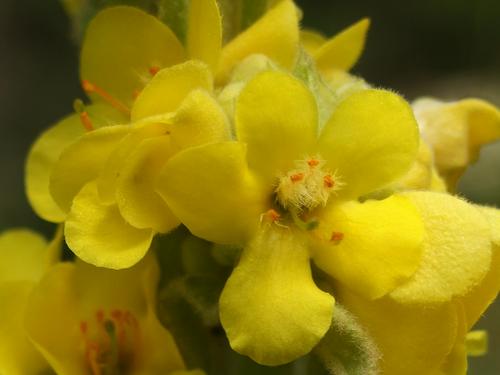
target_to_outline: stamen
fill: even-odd
[[[331,239],[329,240],[335,243],[335,244],[339,244],[343,239],[344,238],[344,234],[340,232],[332,232]]]
[[[329,175],[325,175],[323,181],[324,179],[324,183],[325,187],[329,188],[333,188],[335,184],[335,182],[332,177],[332,176],[328,174]]]
[[[319,165],[320,161],[316,159],[312,158],[307,161],[307,164],[312,168],[313,168]]]
[[[104,314],[103,310],[98,310],[96,313],[96,320],[100,323],[102,323],[104,320]]]
[[[315,219],[314,218],[308,221],[305,221],[300,218],[295,210],[291,210],[290,212],[293,220],[294,222],[300,229],[308,231],[313,230],[317,228],[319,224],[319,222]]]
[[[304,177],[304,173],[296,173],[298,174],[294,174],[290,176],[290,180],[293,182],[297,182],[301,181]]]
[[[73,104],[74,109],[80,117],[80,120],[82,124],[86,131],[90,132],[90,131],[94,130],[94,127],[90,118],[87,111],[85,110],[85,106],[82,100],[78,99],[76,99]]]
[[[86,321],[82,321],[81,323],[80,321],[80,329],[81,333],[85,335],[87,333],[88,329],[88,325]]]
[[[275,222],[279,220],[281,216],[276,210],[272,209],[271,209],[264,213],[263,215],[263,219],[264,219],[271,222]]]
[[[151,66],[149,69],[149,72],[153,77],[162,69],[158,66]]]
[[[96,94],[106,101],[112,106],[126,115],[130,115],[130,109],[126,106],[120,101],[112,96],[107,92],[98,86],[92,83],[87,80],[82,80],[82,86],[85,92],[89,94],[94,93]]]

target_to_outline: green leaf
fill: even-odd
[[[378,374],[378,361],[380,357],[378,350],[370,337],[351,314],[337,303],[336,303],[332,325],[330,329],[314,350],[314,352],[328,371],[333,375],[373,375]]]

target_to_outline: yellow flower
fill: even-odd
[[[49,190],[49,177],[54,164],[64,149],[85,132],[84,127],[90,129],[111,125],[128,123],[130,118],[130,106],[143,88],[160,69],[185,61],[189,57],[205,61],[220,81],[226,79],[235,64],[250,54],[263,53],[285,67],[292,67],[298,47],[298,20],[294,3],[289,0],[282,0],[253,25],[221,49],[221,18],[215,0],[198,0],[190,2],[188,22],[187,48],[183,47],[169,28],[157,19],[136,8],[123,6],[107,8],[99,13],[88,26],[81,53],[81,77],[84,88],[96,104],[79,110],[80,114],[69,116],[42,134],[30,151],[26,167],[26,188],[28,199],[37,214],[48,221],[63,222],[66,214],[51,197]],[[277,34],[271,30],[281,30]]]
[[[227,140],[230,135],[225,114],[211,95],[212,81],[210,72],[205,64],[197,61],[190,61],[159,71],[137,98],[131,110],[132,125],[108,126],[88,132],[63,150],[52,168],[49,180],[50,192],[54,200],[67,216],[65,220],[65,234],[68,245],[81,259],[94,265],[117,269],[129,267],[138,262],[148,250],[154,233],[166,233],[179,225],[179,221],[155,191],[155,182],[164,163],[182,149],[202,144]]]
[[[311,256],[318,266],[356,291],[370,298],[382,297],[408,279],[417,269],[421,254],[422,228],[420,217],[409,199],[397,195],[382,201],[357,202],[357,198],[390,183],[402,175],[413,162],[418,144],[417,128],[409,105],[395,94],[380,90],[368,90],[357,92],[340,102],[323,129],[319,129],[316,103],[312,94],[301,82],[284,73],[267,71],[256,76],[241,92],[236,106],[235,117],[237,141],[206,145],[184,150],[169,160],[158,180],[158,190],[178,218],[196,235],[217,243],[245,245],[241,260],[226,284],[220,300],[221,320],[233,348],[262,364],[275,365],[290,361],[310,351],[330,326],[333,310],[333,297],[315,287],[309,264]]]
[[[154,256],[150,256],[129,270],[115,271],[97,268],[78,260],[76,263],[61,263],[53,267],[33,290],[28,303],[26,313],[26,328],[31,339],[47,359],[57,373],[61,375],[142,374],[187,374],[183,361],[171,335],[159,322],[155,313],[155,299],[159,270]]]
[[[40,235],[28,229],[12,229],[1,233],[0,239],[0,373],[12,375],[37,375],[44,371],[50,371],[50,366],[46,361],[29,341],[23,325],[23,317],[28,298],[33,288],[44,273],[58,259],[62,237],[62,230],[58,231],[53,241],[49,243]]]
[[[433,152],[435,165],[440,175],[445,180],[448,190],[455,191],[458,180],[468,166],[476,161],[479,155],[480,148],[484,145],[500,139],[500,111],[491,104],[479,99],[468,99],[447,103],[427,98],[423,98],[416,101],[413,106],[417,120],[421,129],[423,138],[427,141]]]

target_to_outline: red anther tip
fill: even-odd
[[[161,68],[157,66],[153,66],[149,68],[149,73],[153,76],[154,76],[158,73]]]
[[[290,180],[293,182],[297,182],[302,180],[304,177],[304,173],[298,173],[290,176]]]
[[[80,113],[80,119],[86,131],[90,131],[94,130],[94,127],[87,112],[85,111],[84,111]]]
[[[311,159],[307,161],[308,165],[311,167],[315,167],[320,164],[319,160],[315,159]]]
[[[80,323],[80,330],[82,334],[86,334],[88,329],[88,327],[87,322],[83,321],[81,322]]]
[[[95,90],[95,86],[92,84],[87,80],[82,80],[82,86],[85,92],[91,92]]]
[[[334,242],[338,242],[344,239],[344,234],[340,232],[333,232],[330,240]]]
[[[274,222],[280,219],[280,215],[276,210],[272,209],[271,209],[266,212],[265,217],[271,221]]]
[[[324,178],[324,183],[327,188],[332,188],[335,184],[335,183],[331,175],[325,175]]]

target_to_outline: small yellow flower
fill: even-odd
[[[129,270],[115,271],[97,268],[79,261],[75,263],[61,263],[52,268],[34,289],[29,300],[26,313],[26,328],[30,337],[59,375],[88,375],[119,374],[124,375],[147,374],[188,374],[171,334],[158,321],[155,311],[155,297],[159,271],[154,257],[150,256]]]
[[[468,99],[447,103],[433,99],[423,98],[416,101],[413,105],[414,111],[421,130],[422,136],[431,148],[434,156],[434,162],[438,172],[446,182],[448,190],[455,191],[458,180],[468,166],[476,161],[482,146],[500,139],[500,111],[490,103],[477,99]]]
[[[26,304],[30,294],[35,285],[45,272],[58,258],[60,252],[62,237],[62,229],[58,231],[53,241],[49,243],[40,235],[28,229],[12,229],[1,233],[0,238],[0,373],[12,375],[37,375],[44,371],[49,371],[50,367],[46,360],[39,353],[28,339],[23,323],[23,318]]]

